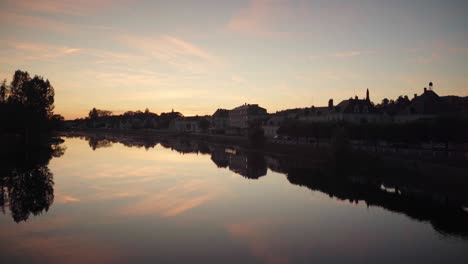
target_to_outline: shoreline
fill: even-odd
[[[74,136],[81,136],[110,135],[118,137],[126,137],[128,136],[141,139],[156,139],[161,140],[168,139],[183,139],[192,140],[229,147],[237,147],[248,151],[261,152],[270,154],[289,155],[304,155],[329,154],[332,150],[332,145],[327,138],[317,143],[306,143],[299,141],[275,141],[267,138],[262,145],[253,146],[247,137],[227,135],[199,134],[191,133],[181,133],[165,130],[127,130],[105,129],[80,129],[78,130],[65,130],[56,132],[57,135]],[[453,163],[468,163],[468,150],[464,147],[460,149],[445,149],[426,147],[428,148],[419,148],[387,143],[382,145],[378,144],[373,144],[366,142],[349,140],[349,145],[353,151],[373,156],[383,157],[384,158],[442,163],[446,162]]]

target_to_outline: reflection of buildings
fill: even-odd
[[[331,172],[332,168],[328,169],[323,167],[314,169],[288,168],[287,178],[290,183],[306,187],[314,191],[319,191],[341,200],[347,200],[353,203],[364,202],[369,206],[377,206],[393,212],[402,213],[410,217],[419,221],[429,221],[435,229],[440,232],[460,236],[468,239],[468,213],[462,211],[462,206],[467,198],[466,194],[460,198],[460,190],[456,193],[436,193],[430,190],[430,186],[426,186],[426,182],[420,182],[418,187],[413,186],[406,181],[400,181],[397,186],[394,182],[388,185],[393,188],[385,188],[387,182],[386,178],[376,178],[371,175],[359,174],[361,176],[356,176],[350,171],[350,176],[336,175]],[[400,171],[399,173],[407,179],[414,177],[414,173]],[[395,177],[389,176],[390,180]]]
[[[267,168],[265,159],[263,154],[259,153],[252,152],[244,153],[239,153],[239,152],[233,155],[230,155],[229,162],[229,169],[234,172],[239,174],[247,178],[253,179],[257,179],[267,174]]]
[[[225,149],[226,148],[221,146],[217,146],[213,148],[211,154],[211,160],[216,164],[218,168],[227,168],[229,165],[229,156],[226,152]]]

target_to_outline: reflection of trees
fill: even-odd
[[[111,147],[113,143],[120,143],[127,147],[135,147],[139,148],[143,147],[147,150],[154,147],[158,144],[158,140],[153,138],[137,137],[116,135],[108,134],[110,135],[104,134],[98,134],[100,135],[95,135],[77,136],[81,139],[88,141],[89,146],[94,150],[101,148]]]
[[[0,172],[0,206],[5,214],[5,208],[9,208],[15,222],[26,221],[31,214],[36,215],[40,214],[44,211],[48,211],[54,200],[53,176],[48,167],[48,163],[52,157],[58,157],[64,154],[65,149],[56,144],[43,144],[42,143],[34,146],[22,147],[13,150],[9,150],[7,154],[1,153],[2,156]]]
[[[104,139],[101,140],[95,137],[89,137],[89,138],[88,142],[90,147],[94,150],[98,149],[99,148],[105,148],[110,147],[112,146],[112,142],[109,141]]]

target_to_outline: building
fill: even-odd
[[[463,115],[466,111],[468,105],[468,101],[467,97],[449,96],[440,97],[433,89],[433,85],[430,81],[428,90],[425,86],[421,95],[415,94],[413,99],[410,102],[408,106],[403,109],[394,116],[394,122],[401,123],[410,122],[423,119],[432,119],[442,115]]]
[[[224,134],[226,129],[228,128],[230,123],[229,120],[229,110],[225,109],[217,109],[213,115],[212,114],[211,121],[210,132],[213,134]]]
[[[245,104],[235,108],[229,111],[229,123],[231,128],[246,129],[252,125],[259,124],[267,118],[268,116],[266,109],[261,107],[257,104]]]
[[[191,133],[200,133],[205,132],[206,128],[203,127],[203,122],[207,122],[209,125],[209,121],[202,117],[196,116],[192,116],[194,117],[181,117],[173,120],[170,124],[169,129],[176,132]]]
[[[359,99],[358,95],[356,97],[341,101],[338,105],[334,106],[333,99],[329,100],[328,106],[324,107],[314,107],[306,108],[297,116],[297,120],[313,122],[328,122],[341,121],[353,123],[367,123],[384,122],[389,121],[388,117],[379,113],[370,99],[369,90],[367,89],[365,99]]]
[[[284,124],[284,122],[287,118],[286,116],[275,114],[270,117],[270,118],[263,122],[262,127],[264,131],[264,136],[267,138],[274,138],[278,136],[277,132],[280,127]]]

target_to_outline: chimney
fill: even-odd
[[[334,106],[333,105],[333,99],[330,99],[328,103],[328,106],[329,110],[332,110]]]

